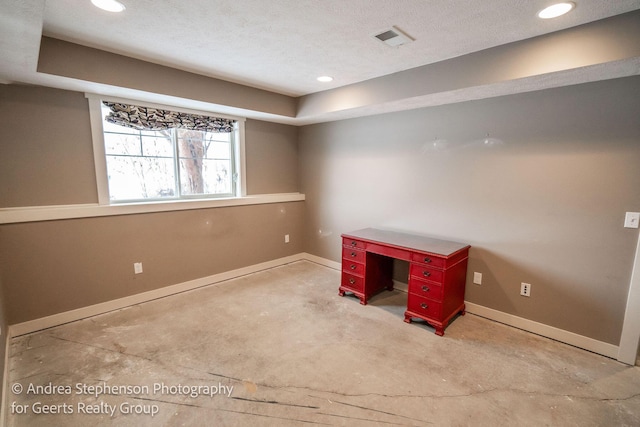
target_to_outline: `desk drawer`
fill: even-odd
[[[349,261],[349,260],[344,259],[342,263],[342,267],[343,271],[349,273],[359,275],[364,275],[365,271],[364,264]]]
[[[364,278],[357,276],[353,275],[343,271],[342,276],[342,286],[360,292],[364,292]]]
[[[409,279],[408,292],[437,301],[442,301],[442,296],[443,294],[442,287],[434,282],[430,282],[419,280],[415,278]]]
[[[419,253],[413,252],[411,255],[411,262],[415,262],[419,263],[426,264],[431,267],[439,268],[443,268],[445,264],[445,259],[429,254]]]
[[[359,250],[348,247],[343,247],[342,254],[343,262],[356,262],[365,263],[365,256],[366,252],[362,250]]]
[[[443,279],[443,271],[422,265],[411,263],[410,268],[410,276],[422,279],[424,279],[436,282],[441,283]]]
[[[347,238],[343,238],[343,245],[344,247],[361,249],[361,250],[365,249],[365,242],[355,239]]]
[[[441,304],[432,300],[425,298],[415,294],[408,294],[408,301],[407,306],[408,310],[422,316],[439,320],[441,316],[442,308]]]
[[[369,243],[367,246],[367,252],[370,252],[389,257],[407,261],[410,259],[410,251],[402,249],[373,243]]]

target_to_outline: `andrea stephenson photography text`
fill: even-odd
[[[16,382],[11,385],[11,391],[15,397],[20,395],[22,402],[14,400],[9,404],[9,411],[12,415],[91,414],[107,415],[113,417],[117,415],[143,415],[156,416],[161,408],[150,399],[172,396],[194,399],[202,397],[212,398],[218,396],[231,397],[233,390],[233,386],[220,383],[203,385],[171,384],[160,382],[149,384],[120,384],[116,385],[105,382],[90,384],[83,383],[67,384],[55,384],[51,382],[46,384],[22,383]],[[133,400],[113,404],[100,400],[104,396],[122,396]],[[60,402],[60,398],[65,396],[80,396],[86,398],[80,402]],[[93,398],[90,402],[86,397]]]

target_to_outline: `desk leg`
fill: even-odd
[[[446,323],[442,323],[432,320],[428,320],[422,316],[418,316],[407,311],[404,316],[404,322],[408,323],[412,323],[412,317],[417,317],[425,321],[427,324],[435,329],[435,334],[438,336],[443,336],[445,327],[446,327]]]
[[[347,288],[343,288],[342,285],[339,289],[338,296],[342,297],[348,292],[352,294],[360,300],[360,304],[365,305],[367,305],[367,297],[366,293],[353,290],[354,289]]]

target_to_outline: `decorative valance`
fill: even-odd
[[[235,121],[233,120],[186,113],[132,105],[127,104],[103,101],[104,105],[110,108],[110,112],[105,118],[106,122],[139,130],[167,130],[173,128],[179,128],[209,132],[225,133],[229,133],[233,131]]]

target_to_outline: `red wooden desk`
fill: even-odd
[[[465,314],[464,298],[469,245],[404,233],[370,228],[342,234],[342,277],[338,295],[344,296],[345,292],[352,293],[359,298],[361,304],[366,305],[368,298],[384,289],[393,290],[393,258],[409,261],[408,295],[405,322],[410,323],[412,318],[421,318],[436,328],[436,335],[443,335],[445,326],[458,313]]]

